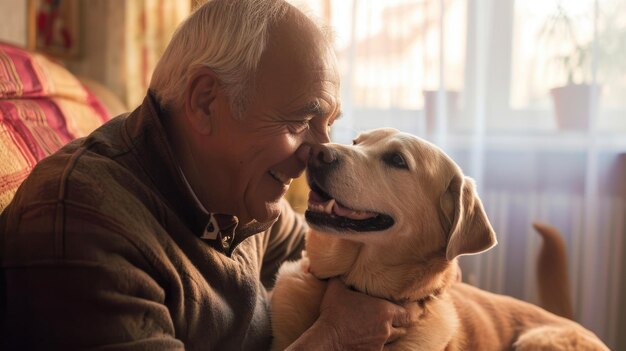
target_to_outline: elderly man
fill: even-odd
[[[6,349],[78,349],[95,348],[137,350],[215,350],[266,349],[271,341],[267,294],[281,261],[299,258],[306,224],[281,200],[292,179],[303,173],[312,146],[328,141],[328,128],[339,115],[338,75],[332,50],[322,31],[300,11],[281,0],[212,0],[201,7],[181,25],[156,68],[147,97],[135,111],[112,120],[86,138],[69,144],[37,166],[0,219],[5,292],[2,345]],[[408,318],[404,308],[351,291],[339,281],[331,281],[318,321],[291,347],[295,349],[381,349],[383,344],[401,335]]]

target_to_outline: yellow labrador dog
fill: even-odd
[[[299,261],[285,264],[280,270],[271,301],[275,350],[283,349],[298,338],[317,318],[326,283],[323,279],[337,276],[356,290],[404,305],[414,316],[416,321],[404,337],[386,346],[384,350],[578,350],[609,350],[594,334],[574,322],[550,313],[538,307],[509,297],[493,294],[459,282],[456,260],[457,256],[482,252],[496,245],[495,233],[487,218],[472,182],[442,150],[424,140],[390,129],[380,129],[358,135],[353,146],[328,144],[312,156],[307,173],[311,190],[306,218],[312,229],[307,236],[306,257]]]

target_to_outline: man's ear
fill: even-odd
[[[440,200],[440,209],[443,215],[441,219],[444,221],[444,228],[449,229],[447,241],[446,258],[450,261],[461,255],[474,254],[488,250],[497,244],[495,233],[486,215],[481,202],[476,193],[474,182],[471,178],[460,175],[455,175],[450,182],[446,191]]]
[[[215,106],[212,106],[221,88],[221,84],[214,71],[206,67],[200,67],[192,72],[188,81],[184,97],[184,107],[187,119],[195,130],[202,134],[210,134],[215,120]]]

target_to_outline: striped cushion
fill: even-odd
[[[56,151],[63,145],[75,138],[85,136],[104,122],[109,119],[109,115],[100,103],[69,71],[39,54],[29,52],[13,46],[0,43],[0,212],[9,203],[18,187],[39,160]]]

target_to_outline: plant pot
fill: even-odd
[[[429,133],[435,130],[437,118],[440,118],[442,114],[438,109],[437,99],[439,91],[437,90],[423,90],[424,104],[424,112],[427,132],[428,131]],[[458,118],[459,107],[459,92],[457,91],[446,90],[444,93],[447,120],[449,125]]]
[[[565,86],[554,88],[550,90],[552,98],[557,125],[559,129],[566,130],[589,130],[589,121],[597,111],[599,92],[599,87],[586,84],[570,84]],[[593,96],[597,101],[592,111],[591,105]]]

